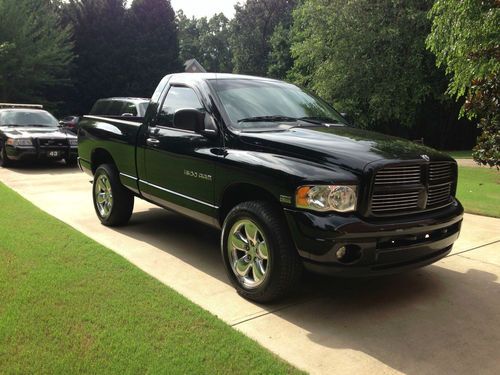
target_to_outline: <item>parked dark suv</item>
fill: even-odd
[[[375,275],[402,271],[430,264],[446,256],[458,237],[464,209],[455,197],[457,181],[457,163],[447,155],[413,142],[352,127],[329,104],[292,84],[264,78],[226,74],[184,74],[169,75],[162,80],[152,97],[144,119],[140,122],[121,118],[83,117],[79,134],[79,159],[81,168],[93,176],[93,194],[95,211],[103,225],[121,225],[127,223],[132,213],[135,196],[221,229],[221,254],[229,278],[240,294],[247,298],[261,302],[271,301],[294,289],[304,267],[313,271],[346,276]]]
[[[149,103],[149,99],[143,98],[115,97],[111,98],[99,99],[93,106],[89,114],[98,116],[102,115],[109,116],[138,117],[144,117]]]

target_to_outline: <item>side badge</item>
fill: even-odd
[[[280,202],[283,203],[287,204],[291,204],[291,197],[289,196],[284,195],[280,195]]]

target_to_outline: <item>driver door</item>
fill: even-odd
[[[206,221],[215,216],[217,208],[214,201],[215,163],[216,155],[211,152],[212,149],[220,146],[221,139],[209,139],[198,133],[188,124],[179,123],[174,124],[173,120],[175,112],[180,109],[192,109],[205,110],[204,106],[193,88],[185,86],[170,86],[156,118],[145,130],[144,143],[144,160],[145,178],[140,180],[141,191],[145,197],[161,205],[197,218]]]

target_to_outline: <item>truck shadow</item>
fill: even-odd
[[[495,274],[471,268],[461,272],[450,269],[451,257],[436,265],[404,274],[368,279],[337,279],[306,275],[300,289],[285,302],[286,308],[278,308],[272,305],[263,307],[270,313],[264,320],[279,317],[307,332],[307,336],[312,344],[325,348],[362,352],[391,368],[406,373],[455,373],[468,374],[480,368],[480,373],[498,373],[500,362],[500,285]],[[158,208],[135,213],[129,226],[115,229],[121,233],[154,246],[176,257],[218,280],[229,284],[220,258],[219,241],[220,231]],[[341,354],[337,351],[332,356],[333,361]],[[466,261],[460,257],[455,257],[457,261]],[[290,337],[290,346],[294,344]]]

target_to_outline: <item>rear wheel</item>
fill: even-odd
[[[4,145],[4,143],[0,141],[0,167],[6,167],[10,165],[11,161],[8,159]]]
[[[132,193],[121,184],[117,170],[113,165],[108,164],[104,164],[98,167],[94,175],[93,188],[93,200],[96,213],[102,224],[109,226],[117,226],[126,224],[129,220],[133,211],[134,201],[134,197]]]
[[[302,271],[302,265],[290,237],[288,229],[278,208],[267,202],[254,201],[242,203],[233,208],[226,218],[223,226],[221,251],[224,263],[228,276],[239,294],[246,298],[260,303],[271,302],[280,298],[291,292],[300,279]]]

